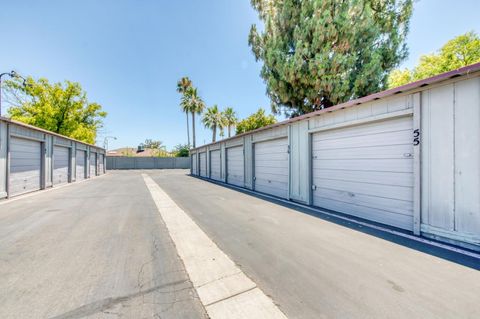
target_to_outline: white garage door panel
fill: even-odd
[[[54,185],[60,185],[58,184],[68,183],[69,165],[69,149],[64,147],[54,146],[54,155],[53,159],[54,161],[53,178],[52,180]]]
[[[10,175],[9,190],[10,196],[18,195],[24,193],[32,191],[39,190],[41,186],[41,142],[12,137],[10,141]]]
[[[257,143],[255,144],[254,148],[255,176],[254,180],[255,186],[255,190],[261,192],[284,198],[288,198],[288,140],[286,139],[281,139]]]
[[[199,167],[200,165],[200,176],[205,177],[207,177],[207,165],[206,156],[206,152],[202,152],[204,153],[199,153],[199,158],[200,162]]]
[[[220,150],[210,151],[210,166],[211,170],[210,174],[210,178],[216,180],[221,180],[221,167]]]
[[[312,179],[316,188],[313,192],[313,201],[314,205],[405,229],[411,230],[413,226],[413,157],[412,134],[413,122],[411,117],[405,117],[386,121],[316,133],[312,136]]]
[[[236,147],[228,148],[226,152],[227,154],[227,183],[238,186],[244,187],[244,163],[243,146],[238,146]]]
[[[89,162],[90,177],[92,177],[96,176],[96,153],[90,153],[90,164]]]
[[[82,150],[77,150],[76,153],[76,179],[77,181],[82,180],[84,180],[86,175],[85,173],[86,163],[85,158],[86,160],[86,152]]]
[[[197,175],[198,175],[197,168],[197,154],[193,154],[192,157],[192,174]]]
[[[104,174],[104,156],[105,155],[101,154],[99,156],[99,175]]]

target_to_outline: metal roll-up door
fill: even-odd
[[[192,155],[192,174],[194,175],[198,175],[197,168],[197,154],[195,153],[193,154]]]
[[[405,229],[412,230],[413,226],[413,153],[412,136],[413,122],[411,117],[404,117],[356,126],[325,131],[313,134],[312,139],[312,173],[313,205]]]
[[[105,173],[104,156],[104,154],[99,154],[99,175],[101,175]]]
[[[77,181],[84,180],[86,177],[86,151],[82,150],[76,150],[76,179]]]
[[[237,146],[226,149],[227,164],[227,183],[238,186],[244,187],[244,161],[243,146]]]
[[[274,140],[256,143],[254,145],[254,188],[256,191],[284,198],[288,198],[288,182],[289,174],[288,167],[288,138],[283,138]]]
[[[92,152],[91,151],[90,156],[89,167],[90,177],[92,177],[96,176],[97,172],[97,154]]]
[[[41,142],[25,139],[15,137],[11,137],[10,142],[10,160],[9,195],[13,196],[33,191],[39,190],[41,187],[41,168],[42,164],[41,155]]]
[[[206,152],[201,152],[203,153],[199,153],[199,160],[200,176],[205,177],[207,177],[207,161]]]
[[[52,179],[53,185],[57,185],[67,183],[69,182],[69,148],[60,146],[54,146],[53,161],[53,177]]]
[[[215,150],[210,152],[210,178],[216,180],[221,180],[221,165],[220,154],[220,150]]]

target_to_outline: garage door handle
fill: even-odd
[[[256,177],[253,177],[253,180],[256,181]]]
[[[404,153],[403,156],[406,157],[412,157],[412,154],[410,153]]]

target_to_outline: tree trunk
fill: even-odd
[[[212,131],[213,131],[212,142],[216,142],[216,125],[214,125]]]
[[[196,142],[195,129],[195,112],[192,112],[192,130],[193,148],[197,147],[196,146]]]
[[[188,112],[186,112],[187,126],[187,134],[188,148],[190,148],[190,140],[189,125],[189,116]]]
[[[230,139],[231,135],[231,125],[228,125],[228,136]]]

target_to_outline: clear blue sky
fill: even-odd
[[[186,142],[186,121],[178,106],[179,96],[175,89],[177,80],[184,75],[190,76],[208,105],[233,106],[242,118],[262,107],[269,109],[269,102],[265,94],[265,86],[259,75],[260,65],[256,63],[247,42],[250,25],[257,22],[257,17],[248,0],[178,0],[174,1],[146,0],[125,1],[113,0],[84,0],[80,1],[44,0],[17,1],[0,0],[0,72],[16,69],[21,74],[47,78],[53,81],[70,80],[80,82],[91,100],[100,103],[109,114],[105,122],[105,128],[98,140],[102,145],[105,134],[118,137],[117,141],[110,141],[110,147],[135,146],[147,138],[160,139],[169,149],[177,144]],[[480,32],[480,0],[422,0],[415,3],[408,42],[410,56],[401,66],[412,67],[421,54],[433,52],[449,39],[470,30]],[[211,133],[197,121],[197,145],[211,140]]]

